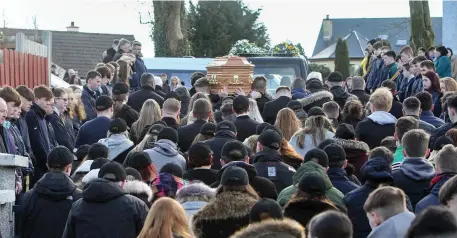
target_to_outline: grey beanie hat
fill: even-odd
[[[363,90],[364,88],[364,83],[365,83],[363,78],[359,76],[356,76],[352,78],[352,90]]]
[[[291,88],[292,90],[297,88],[301,88],[305,89],[306,87],[306,80],[305,80],[301,78],[296,78],[292,83]]]

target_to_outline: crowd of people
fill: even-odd
[[[16,170],[16,191],[17,197],[16,230],[19,237],[97,237],[184,238],[292,237],[347,238],[406,237],[410,238],[457,237],[457,84],[452,74],[448,49],[437,46],[434,57],[424,57],[406,45],[397,55],[381,42],[370,41],[367,48],[369,53],[363,63],[365,76],[344,79],[341,73],[333,72],[324,80],[319,72],[311,72],[306,79],[296,78],[290,86],[279,86],[273,96],[266,91],[267,79],[261,76],[254,78],[250,93],[237,90],[234,96],[223,92],[214,93],[209,80],[200,72],[192,73],[190,90],[181,85],[178,78],[157,77],[147,72],[141,59],[141,43],[120,39],[106,53],[102,62],[87,74],[84,87],[76,74],[69,75],[70,88],[52,88],[42,85],[32,88],[3,86],[0,90],[0,152],[20,155],[29,158],[29,167]]]

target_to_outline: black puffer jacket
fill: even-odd
[[[129,128],[131,128],[132,124],[137,121],[139,117],[139,113],[127,104],[124,104],[118,112],[114,112],[113,118],[120,118],[124,120]]]
[[[261,151],[255,154],[254,160],[254,164],[253,164],[256,169],[258,175],[262,177],[266,178],[273,182],[275,186],[277,191],[281,192],[285,188],[293,184],[292,176],[294,175],[296,171],[293,167],[286,164],[282,162],[282,158],[278,151],[274,151],[270,152]]]
[[[236,134],[228,130],[221,130],[216,132],[215,137],[211,139],[206,141],[205,143],[210,147],[214,154],[213,163],[211,167],[213,169],[217,169],[218,171],[222,167],[220,163],[222,149],[225,144],[230,141],[235,140],[236,140]]]
[[[112,237],[133,238],[137,237],[142,228],[149,209],[144,202],[134,196],[126,194],[118,184],[104,179],[98,178],[85,185],[83,192],[83,198],[77,201],[73,206],[68,217],[66,228],[62,237],[64,238],[83,237]]]
[[[21,233],[23,238],[41,237],[58,238],[62,237],[68,215],[73,203],[81,198],[81,192],[67,175],[63,173],[53,173],[51,172],[46,174],[35,184],[34,188],[26,193],[23,198],[21,208]]]

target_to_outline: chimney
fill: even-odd
[[[323,37],[324,41],[329,42],[331,40],[333,31],[332,20],[330,20],[329,15],[326,15],[326,17],[323,21]]]
[[[76,27],[73,21],[72,21],[70,26],[67,27],[67,31],[70,32],[79,32],[79,28],[77,25]]]

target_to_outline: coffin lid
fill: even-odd
[[[207,68],[218,67],[254,67],[254,65],[248,62],[246,58],[245,57],[233,56],[225,56],[223,57],[217,57],[214,61],[210,63],[206,66]]]

